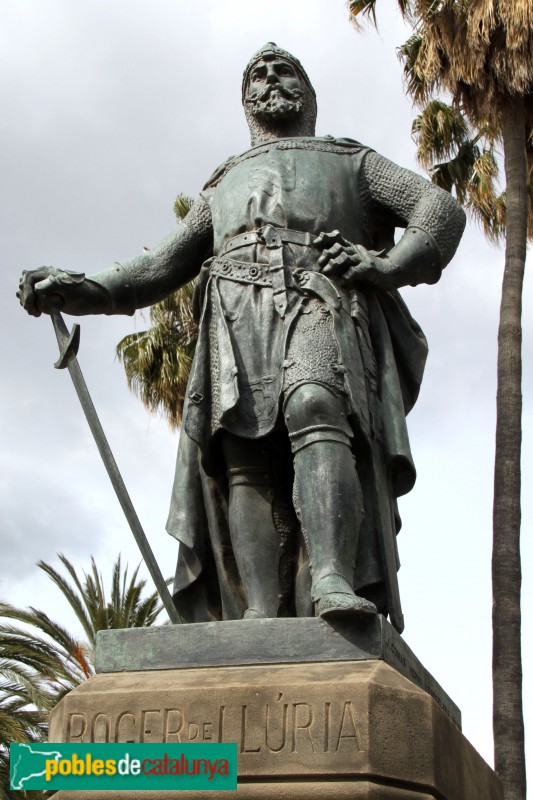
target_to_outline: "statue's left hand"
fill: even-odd
[[[322,272],[329,277],[337,280],[343,286],[349,288],[361,283],[369,284],[376,288],[387,290],[392,288],[391,283],[390,267],[386,259],[380,257],[385,253],[376,253],[369,251],[361,245],[354,245],[347,240],[336,230],[331,232],[321,233],[314,242],[315,246],[323,250],[318,260],[318,264]]]

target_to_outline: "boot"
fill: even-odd
[[[226,461],[229,487],[229,520],[230,534],[235,558],[246,597],[247,607],[242,619],[277,617],[281,600],[280,571],[280,540],[272,517],[272,505],[273,493],[269,476],[268,462],[264,451],[254,442],[247,442],[232,436],[227,436],[222,444]]]
[[[354,593],[353,584],[358,535],[363,516],[362,493],[348,437],[338,431],[332,441],[332,430],[316,430],[311,433],[303,432],[301,438],[296,434],[291,434],[294,456],[295,482],[295,502],[309,554],[312,582],[311,592],[317,615],[325,618],[340,616],[357,616],[377,613],[377,607],[372,603]]]

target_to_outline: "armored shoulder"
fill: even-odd
[[[397,227],[422,229],[432,236],[440,253],[441,267],[449,263],[456,250],[465,226],[466,219],[464,211],[451,194],[438,187],[421,176],[396,164],[375,152],[370,150],[364,156],[360,173],[360,187],[366,225],[371,228],[377,224],[391,224]]]
[[[230,156],[229,158],[217,167],[203,187],[203,191],[215,187],[220,181],[231,167],[239,160],[239,156]]]
[[[338,146],[342,148],[348,148],[352,150],[356,149],[358,151],[369,151],[372,149],[367,146],[356,140],[346,137],[334,137],[326,136],[322,138],[327,141],[332,141]]]

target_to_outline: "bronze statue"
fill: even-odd
[[[155,303],[195,277],[199,335],[188,390],[168,529],[180,542],[174,599],[182,615],[189,621],[286,616],[389,615],[397,630],[404,628],[397,582],[397,497],[410,491],[416,479],[404,420],[417,398],[427,351],[426,339],[396,291],[403,286],[437,282],[458,245],[466,221],[462,209],[447,193],[353,140],[315,136],[316,100],[310,80],[297,58],[270,42],[250,60],[243,77],[242,96],[252,140],[250,150],[225,162],[211,177],[183,224],[156,248],[89,277],[48,267],[24,273],[18,295],[29,314],[50,313],[59,308],[70,314],[128,314]],[[395,245],[394,228],[406,229]]]

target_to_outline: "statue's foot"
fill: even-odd
[[[342,616],[367,616],[377,614],[377,608],[374,603],[352,593],[342,592],[330,592],[322,596],[317,602],[317,607],[318,615],[323,618],[330,618]]]
[[[267,615],[256,609],[249,607],[244,613],[242,618],[243,620],[254,619],[264,619],[268,618]]]

